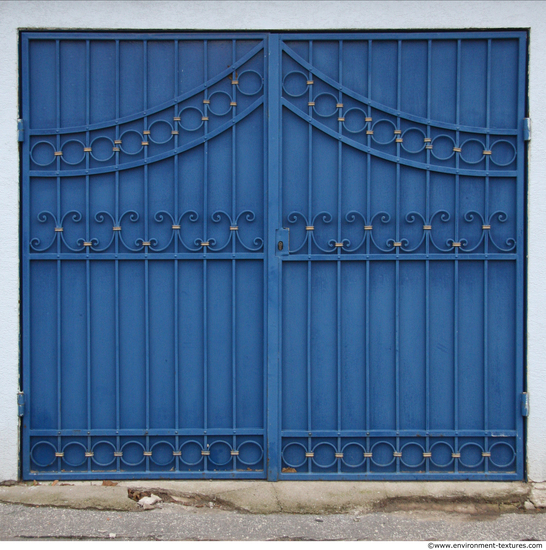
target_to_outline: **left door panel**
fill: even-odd
[[[23,167],[22,253],[23,267],[23,384],[27,405],[23,423],[23,475],[24,479],[183,478],[265,478],[265,427],[266,234],[267,37],[263,35],[151,35],[64,33],[22,33]]]

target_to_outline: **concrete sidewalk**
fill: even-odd
[[[280,513],[317,514],[366,513],[378,511],[413,510],[424,509],[465,513],[531,511],[546,510],[546,484],[534,484],[519,482],[333,482],[307,482],[295,481],[271,483],[263,481],[137,481],[120,481],[115,487],[109,482],[59,482],[54,485],[50,482],[5,484],[0,487],[0,502],[25,505],[120,511],[143,511],[134,499],[152,493],[158,495],[163,501],[196,508],[215,509],[255,514],[276,514]]]

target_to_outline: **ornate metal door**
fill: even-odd
[[[22,465],[24,479],[183,478],[352,479],[521,479],[523,475],[523,342],[525,33],[512,32],[391,35],[167,34],[22,33],[22,164],[23,356],[21,410],[23,417]]]
[[[24,418],[25,436],[23,455],[25,477],[55,478],[152,477],[264,477],[265,419],[264,274],[266,74],[264,36],[144,36],[140,35],[24,34],[23,41],[24,118],[25,124],[24,161],[25,355],[24,388],[29,408]]]
[[[522,399],[524,171],[525,37],[520,33],[482,34],[393,35],[283,35],[280,40],[281,76],[281,221],[289,229],[290,249],[282,258],[281,438],[283,479],[417,479],[514,479],[523,476]]]

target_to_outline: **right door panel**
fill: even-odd
[[[281,40],[281,206],[283,227],[290,229],[290,251],[282,258],[281,442],[283,479],[417,479],[521,479],[523,475],[523,423],[519,404],[523,387],[524,151],[523,133],[526,35],[522,33],[456,33],[437,35],[282,35]]]

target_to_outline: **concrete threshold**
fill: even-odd
[[[441,510],[449,512],[470,513],[534,512],[546,508],[546,485],[520,482],[437,482],[400,482],[286,481],[272,483],[261,481],[194,481],[136,480],[138,481],[103,482],[99,481],[41,482],[35,485],[31,482],[9,483],[0,486],[0,502],[36,506],[47,506],[83,509],[126,511],[142,511],[136,500],[151,494],[159,496],[163,503],[180,504],[195,512],[205,512],[213,509],[255,514],[317,514],[368,513],[376,511],[417,510]]]

